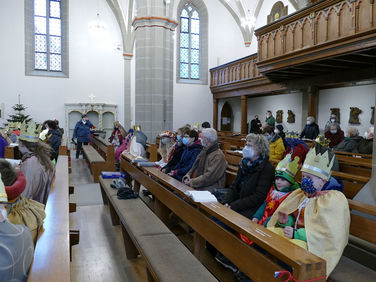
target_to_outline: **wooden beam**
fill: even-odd
[[[213,102],[213,128],[216,130],[218,130],[218,99],[215,99],[214,97]]]
[[[241,132],[242,134],[246,134],[247,132],[247,96],[243,95],[242,97],[241,95],[241,107],[242,111],[241,124]]]
[[[308,116],[313,116],[317,122],[318,103],[318,94],[319,92],[317,87],[310,87],[307,89],[308,101]]]

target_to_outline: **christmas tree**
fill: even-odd
[[[19,96],[19,100],[17,104],[16,104],[12,107],[13,109],[16,113],[12,115],[9,115],[9,119],[6,120],[9,122],[17,122],[21,123],[26,120],[26,122],[28,122],[32,119],[28,117],[30,116],[23,113],[27,108],[24,105],[20,103],[20,95],[17,96]]]

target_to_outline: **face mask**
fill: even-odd
[[[167,139],[166,138],[162,138],[161,142],[164,146],[167,142]]]
[[[243,154],[243,158],[246,159],[253,159],[255,155],[255,154],[254,150],[250,147],[249,146],[245,146],[242,151]]]
[[[177,141],[181,143],[183,142],[181,136],[179,135],[177,135]]]
[[[336,120],[336,118],[331,118],[330,120],[333,124]]]
[[[201,143],[204,148],[205,146],[206,148],[207,144],[204,140],[205,139],[201,138]]]
[[[318,190],[313,186],[313,182],[312,179],[310,179],[306,177],[305,176],[302,180],[301,185],[301,189],[305,192],[309,194],[313,194]]]
[[[86,120],[82,120],[83,124],[86,124]]]
[[[306,124],[309,125],[311,124],[311,121],[307,121]]]
[[[337,130],[330,130],[331,135],[332,134],[336,134],[337,132]]]
[[[182,143],[186,146],[188,146],[190,143],[189,137],[184,137]]]
[[[274,132],[275,134],[279,134],[280,133],[278,129],[275,129]]]
[[[265,136],[269,142],[272,138],[272,136],[271,135],[265,135]]]

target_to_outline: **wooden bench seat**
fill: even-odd
[[[106,203],[109,205],[112,223],[115,225],[121,224],[127,258],[130,259],[136,258],[139,253],[146,260],[147,266],[147,273],[149,281],[207,281],[217,281],[210,273],[191,253],[164,224],[149,208],[140,198],[124,200],[119,200],[116,195],[117,189],[109,187],[113,179],[103,179],[101,176],[99,180],[103,197],[107,197]]]
[[[336,282],[351,281],[364,281],[362,282],[371,281],[376,281],[376,271],[366,267],[347,257],[342,256],[337,266],[329,277],[330,281]]]
[[[92,140],[92,145],[84,145],[83,148],[84,156],[89,164],[90,170],[93,176],[94,182],[99,182],[99,176],[102,171],[115,171],[114,147],[111,143],[104,139],[98,136],[94,136]]]

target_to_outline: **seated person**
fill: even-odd
[[[26,179],[26,187],[22,194],[23,197],[32,199],[41,203],[44,204],[46,203],[52,180],[55,171],[54,166],[50,159],[52,149],[50,146],[44,143],[38,138],[39,134],[38,130],[36,128],[35,122],[31,121],[27,126],[24,122],[21,127],[21,131],[19,139],[19,150],[22,156],[22,161],[20,165],[21,170]]]
[[[325,138],[329,139],[330,140],[329,147],[332,148],[339,144],[341,142],[345,139],[344,134],[340,127],[337,123],[332,123],[328,125],[328,129],[325,133]]]
[[[302,179],[301,188],[294,191],[282,202],[267,224],[267,227],[273,231],[325,260],[327,264],[326,270],[328,276],[336,266],[348,241],[350,221],[350,214],[347,200],[343,193],[333,190],[322,191],[326,183],[330,178],[332,164],[334,159],[330,159],[327,151],[323,154],[319,153],[314,148],[310,150],[302,167]]]
[[[250,219],[256,211],[263,203],[269,191],[274,179],[274,167],[269,161],[269,145],[265,136],[251,133],[246,136],[246,144],[243,150],[243,155],[236,178],[233,183],[230,191],[225,200],[226,206]]]
[[[211,126],[209,122],[205,121],[206,122],[203,122],[201,126],[203,130],[204,129],[207,128],[211,128]]]
[[[315,119],[313,116],[309,116],[308,115],[306,124],[303,130],[300,135],[300,138],[304,138],[314,140],[319,134],[319,126],[315,123]]]
[[[167,163],[171,160],[175,148],[174,144],[175,146],[174,134],[170,131],[164,131],[159,135],[160,139],[158,151],[158,152],[161,156],[161,160],[155,163],[157,165],[162,168],[167,165]]]
[[[201,152],[202,148],[201,142],[198,138],[198,132],[193,129],[191,130],[186,130],[183,135],[184,136],[182,141],[184,145],[184,151],[179,162],[168,174],[173,177],[181,181],[182,181],[183,176],[187,174],[187,173],[192,167],[199,153]]]
[[[211,128],[207,128],[202,131],[202,136],[201,140],[203,148],[199,155],[197,157],[192,167],[188,172],[183,178],[183,182],[187,185],[191,186],[197,190],[205,190],[212,191],[217,188],[218,189],[225,187],[225,182],[227,163],[226,159],[218,144],[218,139],[216,130]]]
[[[8,219],[11,223],[16,224],[24,225],[29,228],[34,243],[36,243],[38,235],[39,229],[42,225],[45,217],[44,205],[31,199],[24,198],[20,195],[24,190],[26,186],[26,180],[22,172],[18,171],[6,160],[0,160],[0,169],[1,179],[5,185],[5,189],[8,199],[9,204],[6,207],[8,214]]]
[[[363,154],[372,154],[373,150],[373,144],[374,132],[374,128],[373,126],[369,128],[368,129],[364,134],[364,138],[359,141],[357,148],[357,152]]]
[[[177,130],[176,140],[177,140],[174,146],[173,152],[171,158],[164,168],[162,168],[162,172],[167,173],[169,173],[179,162],[184,151],[183,137],[182,137],[185,131],[190,129],[187,127],[182,127]]]
[[[34,245],[28,228],[22,225],[15,225],[9,222],[7,218],[7,211],[4,206],[8,203],[7,195],[5,191],[4,185],[0,179],[0,258],[0,281],[27,281],[27,278],[30,267],[33,260],[34,249]]]
[[[297,155],[299,158],[299,164],[301,164],[304,162],[307,152],[308,154],[309,149],[308,145],[302,140],[300,139],[298,134],[294,132],[289,132],[286,134],[285,143],[286,149],[284,153],[284,156],[288,155],[286,154],[291,154],[291,158],[294,159]]]
[[[52,153],[51,159],[56,161],[58,157],[59,151],[59,147],[61,143],[61,139],[62,137],[61,132],[57,126],[55,121],[51,120],[48,120],[44,123],[46,123],[46,129],[48,129],[48,131],[46,135],[47,141],[46,139],[46,143],[50,145],[53,150]]]
[[[126,134],[126,133],[125,129],[121,125],[119,121],[115,121],[114,123],[113,130],[110,137],[108,139],[111,144],[114,145],[115,150],[121,145]]]
[[[136,130],[131,140],[129,148],[129,153],[134,156],[137,157],[141,157],[145,158],[147,157],[145,147],[146,149],[146,145],[147,137],[141,130]]]
[[[263,134],[267,139],[269,141],[270,151],[269,159],[276,160],[280,160],[283,158],[283,154],[285,150],[284,142],[282,138],[278,134],[274,133],[274,128],[269,126],[267,126],[267,127],[263,129]]]
[[[10,141],[6,134],[6,133],[0,131],[0,158],[4,158],[5,148],[6,147],[10,144]]]
[[[130,129],[129,129],[128,133],[123,142],[115,151],[115,161],[119,162],[120,161],[120,157],[122,152],[128,150],[130,145],[130,143],[134,133],[134,129],[132,128]]]
[[[351,126],[347,128],[346,137],[345,139],[336,146],[334,148],[335,151],[350,152],[350,153],[353,152],[353,153],[357,152],[357,148],[358,144],[362,138],[362,137],[359,136],[359,132],[357,128]]]

